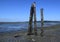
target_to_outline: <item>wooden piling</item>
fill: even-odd
[[[36,7],[34,7],[34,34],[37,35],[37,30],[36,19]]]
[[[43,8],[41,8],[41,33],[40,34],[43,38],[43,31],[44,33],[43,27],[44,23],[43,18]]]
[[[30,12],[29,23],[28,31],[28,35],[32,35],[32,24],[33,14],[32,9],[31,7]]]
[[[28,35],[32,35],[33,34],[32,31],[32,21],[34,15],[34,34],[37,35],[37,31],[36,24],[36,9],[35,2],[34,2],[31,7],[30,12],[29,24],[28,31]]]

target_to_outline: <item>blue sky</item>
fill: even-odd
[[[36,15],[37,21],[38,21],[42,20],[40,18],[41,14],[40,16],[40,9],[43,8],[44,10],[44,20],[58,21],[60,21],[60,0],[0,0],[0,21],[3,22],[15,22],[20,21],[18,22],[25,21],[29,21],[30,11],[31,4],[35,1],[36,3]]]

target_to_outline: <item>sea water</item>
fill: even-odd
[[[24,22],[20,23],[15,23],[17,24],[13,23],[7,23],[9,24],[6,23],[0,24],[0,32],[4,32],[11,31],[15,31],[19,30],[28,29],[29,23],[27,22]],[[44,27],[52,26],[53,25],[60,24],[60,23],[56,22],[44,22]],[[37,27],[41,27],[41,23],[39,22],[37,22]],[[33,22],[32,25],[34,28]]]

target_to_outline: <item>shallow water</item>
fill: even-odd
[[[26,22],[27,23],[23,22],[25,23],[21,23],[17,24],[19,23],[15,24],[11,23],[12,24],[0,24],[0,32],[1,32],[14,31],[23,29],[27,29],[28,27],[28,23]],[[56,22],[57,23],[53,22],[45,22],[44,25],[44,27],[51,26],[56,24],[60,24],[60,23]],[[41,23],[39,22],[37,22],[37,27],[40,27],[41,25]],[[33,28],[34,26],[32,22]]]

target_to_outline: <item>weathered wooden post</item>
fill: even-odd
[[[40,34],[43,38],[43,31],[44,33],[43,27],[44,23],[43,18],[43,8],[41,8],[41,33]]]
[[[32,35],[33,33],[32,32],[32,24],[33,14],[34,16],[34,31],[35,33],[34,34],[37,35],[36,23],[36,9],[35,2],[34,2],[31,7],[30,12],[29,24],[28,33],[28,35]]]
[[[34,34],[37,35],[37,30],[36,19],[36,4],[35,6],[36,2],[34,5]]]

